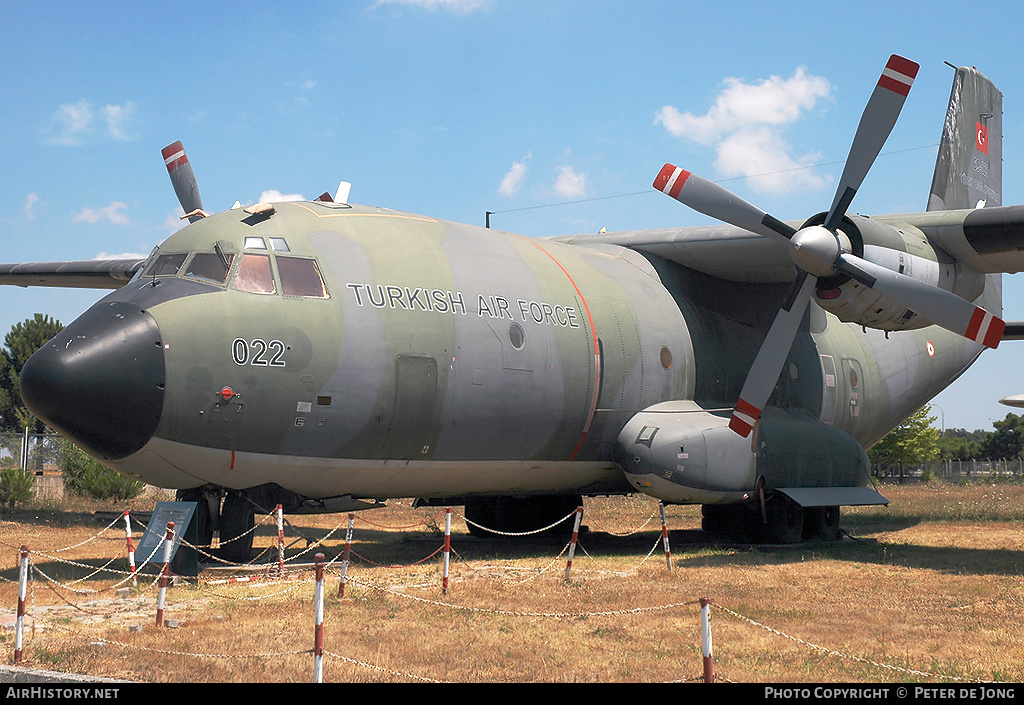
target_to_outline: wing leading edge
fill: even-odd
[[[144,264],[146,259],[115,259],[68,261],[0,264],[0,284],[21,286],[82,288],[93,289],[116,289],[126,285]]]

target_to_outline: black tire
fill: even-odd
[[[488,530],[495,528],[495,499],[491,498],[467,499],[465,506],[465,514],[467,529],[471,535],[480,538],[492,538],[498,535]]]
[[[825,541],[832,542],[840,539],[840,524],[841,512],[839,506],[806,508],[805,512],[803,540]]]
[[[761,540],[763,523],[759,504],[744,504],[718,505],[702,505],[702,530],[714,535],[726,538],[730,541],[738,543],[755,543]]]
[[[197,530],[197,546],[202,547],[206,550],[211,545],[213,534],[213,524],[211,519],[209,503],[202,488],[192,488],[177,491],[176,496],[177,501],[190,501],[198,503],[193,517]]]
[[[767,525],[765,529],[765,538],[769,543],[786,544],[798,543],[803,539],[804,517],[804,511],[802,507],[784,495],[776,494],[766,502]]]
[[[221,511],[221,547],[219,554],[225,560],[235,563],[247,563],[251,558],[253,541],[254,513],[254,506],[240,492],[229,490],[224,499]]]

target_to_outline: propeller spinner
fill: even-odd
[[[1004,322],[992,314],[950,292],[893,271],[854,255],[839,226],[851,202],[894,126],[919,68],[917,63],[893,54],[889,59],[863,113],[832,204],[822,225],[811,225],[798,230],[768,214],[716,184],[670,164],[665,165],[653,183],[654,187],[697,211],[733,225],[787,244],[798,274],[748,372],[729,425],[744,438],[749,435],[773,391],[819,277],[830,277],[840,272],[874,290],[889,297],[936,324],[994,349],[1003,335]]]

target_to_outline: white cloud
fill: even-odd
[[[304,201],[308,200],[301,194],[284,194],[277,190],[266,190],[261,193],[258,203],[264,203],[285,202],[292,201]]]
[[[831,184],[831,178],[806,168],[822,160],[820,152],[809,153],[798,157],[793,156],[791,147],[778,131],[765,127],[752,127],[739,130],[724,138],[717,146],[718,157],[713,164],[725,177],[748,176],[750,188],[761,193],[785,193],[802,188],[823,188]]]
[[[34,209],[39,200],[38,193],[34,192],[27,195],[23,208],[23,211],[28,221],[35,221],[35,214]]]
[[[116,225],[126,225],[130,224],[130,220],[122,211],[127,208],[127,204],[118,201],[114,201],[104,208],[100,209],[85,208],[74,216],[74,222],[87,222],[91,224],[95,224],[101,221],[106,221]]]
[[[784,137],[785,128],[797,121],[831,94],[832,86],[826,79],[808,74],[803,66],[787,79],[776,76],[754,83],[746,83],[734,78],[727,78],[712,107],[703,115],[682,112],[672,106],[665,106],[658,111],[654,121],[663,125],[670,134],[706,145],[714,145],[719,155],[714,165],[727,176],[760,176],[750,183],[757,190],[779,192],[800,188],[825,186],[829,181],[803,168],[821,157],[816,153],[794,157],[792,147]],[[795,170],[785,174],[777,174],[788,170]]]
[[[129,252],[116,254],[112,254],[105,252],[100,252],[92,259],[97,260],[120,259],[127,259],[142,260],[147,259],[149,255],[145,254]]]
[[[59,107],[53,117],[53,123],[56,134],[51,138],[51,142],[59,144],[70,145],[77,144],[82,136],[89,128],[93,120],[93,113],[88,103],[84,99],[72,104],[65,104]]]
[[[108,134],[113,139],[122,141],[132,139],[126,130],[133,124],[136,108],[135,104],[132,101],[128,101],[124,104],[119,106],[115,105],[108,105],[102,109],[102,113],[105,120]]]
[[[133,124],[136,112],[136,106],[133,101],[128,101],[122,105],[108,105],[99,110],[99,117],[88,100],[82,99],[77,102],[62,104],[52,116],[49,141],[54,144],[74,146],[96,137],[103,137],[120,141],[133,139],[129,131]]]
[[[586,174],[577,172],[572,166],[560,166],[558,169],[558,176],[554,188],[559,195],[572,198],[581,197],[586,195]]]
[[[532,154],[528,153],[521,162],[514,162],[509,170],[502,179],[498,192],[503,196],[510,197],[516,194],[520,189],[525,179],[526,173],[528,169],[526,162],[532,158]]]

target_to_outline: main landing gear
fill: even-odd
[[[469,532],[472,536],[492,538],[504,534],[518,534],[536,532],[564,519],[582,504],[582,495],[553,496],[475,498],[465,500],[465,515]],[[575,525],[570,519],[554,526],[540,535],[544,536],[570,536]]]
[[[766,498],[763,507],[760,500],[732,505],[703,505],[702,510],[702,530],[725,536],[733,541],[747,543],[793,544],[805,541],[837,541],[840,536],[840,510],[838,506],[804,508],[782,493],[773,493]]]
[[[198,536],[198,547],[211,547],[215,533],[219,538],[219,548],[203,548],[203,551],[232,563],[246,563],[251,559],[256,508],[252,501],[241,491],[211,487],[202,487],[177,491],[178,501],[195,501],[197,506],[193,521],[197,522]]]

